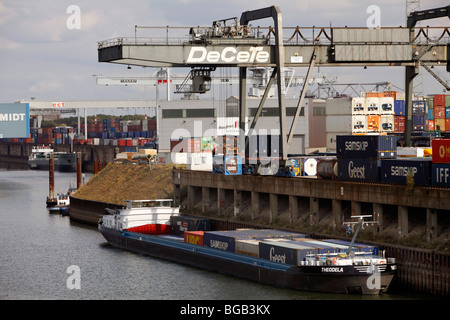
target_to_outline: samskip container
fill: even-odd
[[[438,163],[433,163],[432,166],[432,186],[439,187],[443,187],[450,188],[450,163],[444,163],[446,164]]]
[[[393,158],[396,156],[396,139],[394,136],[378,135],[367,135],[363,136],[351,135],[342,135],[336,137],[336,149],[338,158],[357,159],[370,159]]]
[[[389,159],[381,161],[381,183],[400,184],[407,184],[409,178],[414,185],[427,186],[431,185],[431,159],[421,158],[415,159]]]

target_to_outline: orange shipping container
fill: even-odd
[[[201,246],[205,245],[204,244],[204,231],[185,231],[184,234],[184,241],[187,243],[193,244]]]
[[[435,130],[435,124],[434,120],[428,120],[428,130]]]
[[[367,130],[370,131],[374,132],[379,131],[380,116],[376,115],[368,115],[367,118]]]
[[[395,91],[386,91],[382,94],[384,94],[384,97],[393,97],[395,100],[397,96],[397,92]]]
[[[445,106],[445,95],[441,94],[439,94],[434,95],[434,106]]]
[[[450,120],[448,117],[446,120],[446,130],[444,131],[450,131]]]

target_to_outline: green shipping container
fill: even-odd
[[[432,97],[426,97],[425,99],[428,103],[428,109],[433,109],[434,107],[434,98]]]
[[[446,95],[445,98],[445,105],[446,107],[450,107],[450,95]]]

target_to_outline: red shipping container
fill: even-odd
[[[432,162],[435,163],[450,163],[450,139],[434,139],[432,142]]]
[[[185,231],[184,234],[184,242],[201,246],[205,245],[204,244],[204,231]]]
[[[434,104],[435,108],[437,106],[445,106],[445,95],[443,94],[438,94],[434,95]]]
[[[394,116],[394,132],[404,132],[405,130],[405,116]]]
[[[450,119],[446,119],[446,127],[445,131],[450,131]]]
[[[435,125],[434,120],[428,120],[428,130],[435,130]]]
[[[445,106],[437,106],[435,105],[434,109],[434,113],[435,119],[445,119]]]

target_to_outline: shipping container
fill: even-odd
[[[380,116],[378,115],[367,115],[367,132],[379,132],[380,130]]]
[[[380,118],[380,132],[393,132],[394,130],[394,116],[392,115],[381,115]]]
[[[446,119],[436,119],[434,120],[435,122],[435,130],[446,131]]]
[[[239,239],[235,241],[236,249],[236,253],[247,255],[255,257],[259,257],[259,244],[260,240],[246,239]]]
[[[336,149],[338,158],[374,159],[387,158],[394,158],[396,155],[396,137],[392,136],[382,135],[340,135],[336,137]]]
[[[204,246],[204,231],[185,231],[184,234],[184,242],[201,246]]]
[[[366,106],[367,114],[374,115],[378,115],[380,112],[380,98],[376,97],[368,97],[366,96],[365,102]]]
[[[434,106],[436,109],[436,106],[445,106],[445,95],[443,94],[438,94],[434,95]]]
[[[210,231],[210,223],[209,219],[202,218],[182,215],[178,216],[171,216],[170,219],[171,233],[178,235],[182,235],[186,231]]]
[[[364,97],[354,97],[356,98],[352,98],[352,114],[355,115],[362,115],[366,114],[367,111]]]
[[[450,118],[450,107],[447,107],[446,105],[445,110],[445,118],[448,118],[446,119]]]
[[[434,109],[434,98],[432,97],[425,97],[424,99],[427,101],[428,109]]]
[[[242,173],[242,157],[240,156],[225,156],[224,159],[224,174],[227,175],[241,175]]]
[[[450,139],[436,139],[432,140],[432,159],[433,163],[450,163]]]
[[[423,186],[427,186],[431,185],[431,159],[423,158],[412,158],[408,159],[388,159],[381,161],[381,183],[398,184],[406,185],[409,178],[416,185]]]
[[[413,131],[425,131],[428,126],[428,122],[427,124],[428,118],[427,120],[428,116],[426,115],[413,115],[412,117]]]
[[[434,120],[434,109],[428,109],[428,120]]]
[[[352,132],[355,133],[363,133],[367,132],[367,117],[364,115],[353,115],[352,118]]]
[[[450,107],[450,95],[445,95],[445,105],[446,107]]]
[[[306,255],[311,254],[315,254],[316,250],[309,246],[303,246],[300,244],[296,244],[284,241],[261,241],[259,245],[259,257],[270,261],[293,265],[300,265],[300,263],[306,259]]]
[[[432,186],[437,187],[441,187],[450,188],[450,163],[433,163],[432,166]]]
[[[446,116],[446,110],[445,106],[435,106],[434,111],[434,118],[437,119],[444,119]]]
[[[392,97],[382,97],[384,98],[380,98],[380,115],[394,115],[394,98]]]
[[[415,115],[420,116],[427,115],[427,101],[425,100],[414,100],[412,103],[412,113],[413,117]]]
[[[431,130],[435,130],[435,121],[433,120],[428,120],[428,130],[433,131]]]
[[[404,116],[405,114],[405,101],[403,100],[394,100],[394,113],[395,115]]]
[[[394,116],[394,132],[404,132],[405,130],[405,116]]]
[[[380,165],[379,160],[367,159],[342,159],[338,159],[338,179],[344,181],[367,182],[379,182],[380,169]]]
[[[445,131],[449,132],[450,130],[450,118],[447,118],[446,121],[446,130]]]

